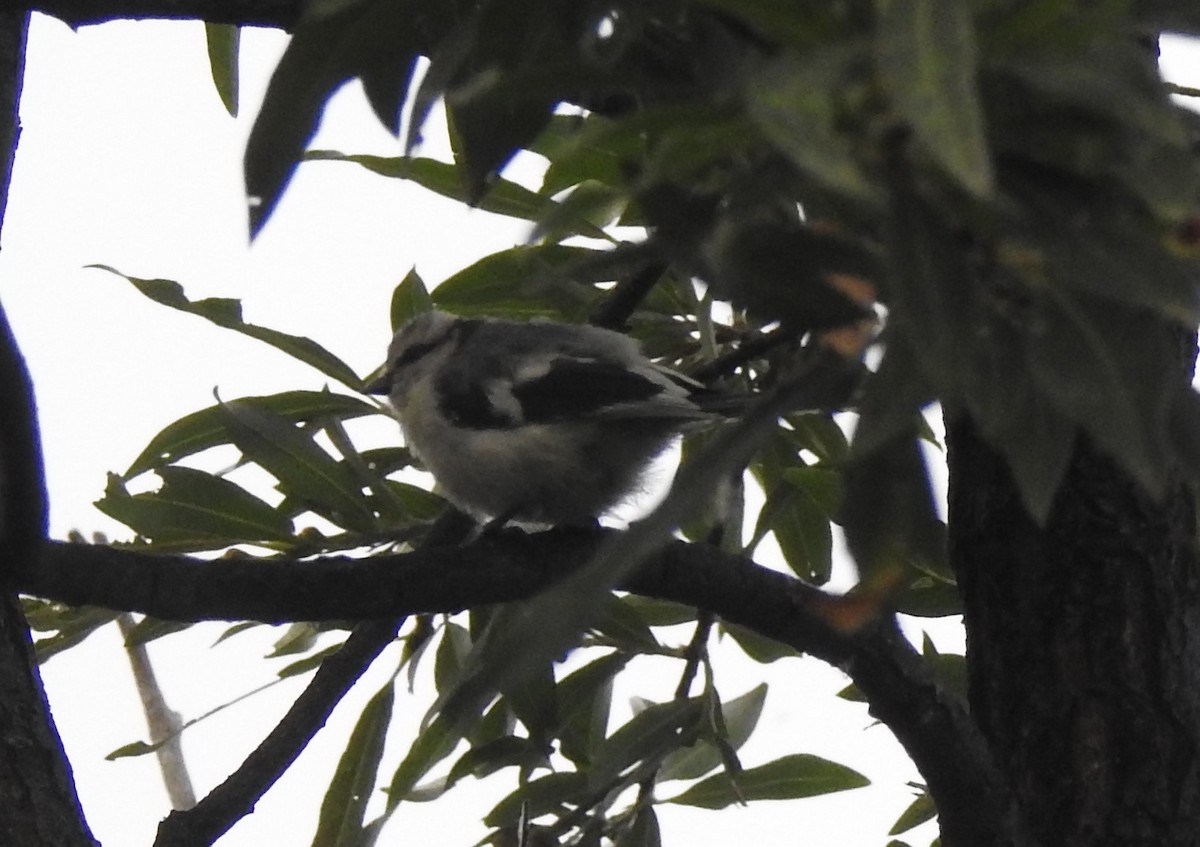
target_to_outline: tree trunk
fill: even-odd
[[[1148,496],[1109,458],[1081,436],[1046,526],[1038,527],[1026,512],[1002,458],[982,441],[969,418],[948,415],[951,553],[965,605],[971,710],[1011,785],[1028,829],[1038,847],[1193,846],[1200,840],[1200,578],[1197,559],[1195,499],[1190,489],[1179,483],[1159,501]],[[1196,354],[1192,343],[1186,371]]]

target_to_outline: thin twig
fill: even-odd
[[[136,626],[132,615],[123,612],[116,620],[123,637],[139,697],[144,711],[151,743],[156,745],[155,754],[172,808],[178,810],[188,809],[196,805],[196,797],[183,754],[180,735],[183,725],[180,715],[168,706],[158,681],[144,643],[129,643]]]

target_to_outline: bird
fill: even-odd
[[[723,417],[697,402],[704,386],[647,359],[634,339],[613,330],[541,319],[525,322],[489,317],[460,317],[436,309],[414,315],[395,332],[379,375],[364,386],[365,393],[387,396],[407,445],[436,480],[442,494],[455,505],[483,522],[589,526],[640,488],[648,465],[681,433]]]

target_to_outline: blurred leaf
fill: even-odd
[[[421,46],[418,42],[421,30],[410,24],[418,10],[413,0],[348,0],[335,6],[315,4],[303,14],[271,79],[247,143],[244,166],[247,193],[250,200],[250,233],[255,237],[270,216],[315,130],[327,99],[350,78],[361,77],[369,100],[381,121],[394,133],[399,131],[399,113]],[[455,3],[420,6],[425,26],[435,32],[446,25],[440,16],[453,14]]]
[[[750,116],[764,136],[804,174],[838,195],[857,203],[876,204],[878,193],[852,154],[853,145],[836,129],[835,113],[831,93],[845,87],[854,76],[862,73],[855,66],[860,60],[860,51],[839,45],[813,49],[802,56],[789,52],[761,64],[747,76],[745,84],[746,105]]]
[[[125,473],[126,478],[175,462],[182,458],[213,447],[233,443],[227,413],[217,404],[179,419],[166,427],[154,437]],[[344,420],[379,413],[377,408],[356,398],[324,391],[293,391],[271,395],[242,398],[239,402],[264,410],[295,423],[311,421],[326,417]]]
[[[237,117],[238,111],[239,79],[238,59],[240,40],[240,27],[232,25],[206,22],[205,26],[208,54],[214,85],[223,105],[231,117]]]
[[[810,498],[788,481],[783,481],[769,493],[759,514],[752,541],[756,544],[769,532],[774,534],[788,567],[805,581],[820,585],[828,580],[831,567],[832,537],[829,518]]]
[[[435,685],[438,691],[447,690],[458,680],[465,658],[470,651],[471,639],[467,629],[452,621],[447,621],[442,628],[442,634],[435,657],[434,674]]]
[[[802,798],[862,787],[871,784],[868,779],[846,766],[807,754],[792,754],[761,766],[745,770],[737,777],[736,789],[728,774],[720,773],[706,779],[676,797],[662,801],[711,809],[720,809],[743,801]]]
[[[160,638],[189,628],[194,624],[184,621],[169,621],[147,616],[138,621],[134,625],[127,633],[124,639],[124,644],[126,648],[143,645]]]
[[[659,761],[673,750],[693,741],[703,714],[703,704],[695,698],[651,705],[641,711],[605,741],[596,751],[588,777],[588,783],[594,790],[605,786],[638,761]]]
[[[468,775],[481,779],[505,767],[515,766],[530,768],[544,764],[546,759],[546,750],[544,746],[524,738],[506,736],[483,745],[473,748],[465,753],[455,762],[445,781],[445,787],[449,788]],[[405,799],[416,800],[412,795]]]
[[[242,318],[240,300],[224,298],[210,298],[194,301],[188,300],[180,283],[162,279],[142,279],[128,276],[108,266],[95,264],[86,267],[104,270],[126,279],[147,297],[163,305],[202,317],[219,326],[233,330],[268,344],[309,365],[328,376],[352,388],[360,389],[363,383],[345,363],[311,339],[292,335],[247,323]]]
[[[889,831],[887,835],[897,835],[914,828],[933,819],[937,816],[936,806],[931,796],[923,790],[898,818]]]
[[[370,155],[351,155],[331,150],[310,150],[305,155],[305,161],[339,161],[355,163],[382,176],[413,181],[425,188],[450,199],[465,203],[468,199],[459,166],[428,158],[414,157],[385,157]],[[477,207],[485,211],[536,222],[550,209],[556,206],[554,202],[512,181],[496,177],[486,196],[481,199]]]
[[[723,740],[732,751],[740,750],[752,733],[760,717],[767,693],[767,683],[762,683],[743,695],[720,705],[726,735]],[[720,752],[710,741],[703,739],[690,747],[676,750],[665,759],[659,774],[659,780],[696,779],[722,765],[723,760]]]
[[[461,736],[447,721],[439,718],[433,721],[421,731],[394,773],[387,792],[387,807],[389,814],[414,789],[417,783],[431,768],[451,754],[457,746]]]
[[[926,153],[933,157],[957,182],[976,195],[987,196],[993,191],[993,176],[982,111],[977,90],[973,6],[967,3],[944,3],[937,0],[879,0],[876,27],[879,66],[882,80],[900,114],[913,128]]]
[[[619,834],[615,842],[615,847],[661,847],[661,836],[656,813],[652,805],[643,805],[638,807],[630,826]]]
[[[633,606],[627,603],[627,599],[609,595],[603,599],[600,614],[593,626],[596,631],[612,640],[616,645],[634,652],[659,652],[664,649],[654,636],[649,627]]]
[[[373,791],[394,704],[394,684],[390,681],[370,699],[360,715],[339,761],[332,779],[322,801],[313,847],[356,847],[361,843],[365,810]]]
[[[788,657],[795,657],[800,655],[794,648],[763,636],[747,628],[723,620],[720,625],[734,640],[749,657],[757,662],[766,664]]]
[[[628,663],[629,657],[620,653],[612,653],[588,664],[564,678],[558,685],[559,712],[561,724],[559,731],[561,753],[581,767],[591,764],[597,747],[605,740],[612,701],[613,679]]]
[[[540,672],[525,675],[518,684],[504,686],[501,690],[505,701],[516,717],[526,728],[532,740],[548,742],[558,722],[558,714],[554,674],[552,666],[547,663]]]
[[[909,562],[939,562],[944,556],[944,546],[924,458],[914,437],[900,437],[866,455],[859,455],[848,467],[845,478],[845,494],[839,522],[844,527],[847,544],[865,582],[881,578],[885,583],[900,579]]]
[[[287,495],[300,499],[307,506],[325,515],[338,525],[369,533],[376,529],[376,518],[366,506],[361,483],[349,469],[340,463],[314,441],[310,432],[302,431],[289,420],[254,405],[235,400],[221,405],[228,415],[233,442],[246,456],[274,476]]]
[[[528,804],[527,818],[531,820],[559,809],[565,804],[577,805],[588,789],[588,782],[583,774],[575,772],[549,773],[531,781],[502,799],[483,819],[484,824],[490,827],[510,826],[516,823],[521,813],[522,806]]]
[[[45,614],[38,617],[38,624],[42,631],[54,630],[54,635],[36,639],[34,643],[35,658],[39,665],[44,663],[57,654],[80,643],[98,629],[113,621],[119,613],[115,611],[93,606],[63,607],[53,615]]]
[[[208,473],[184,467],[169,466],[157,470],[163,484],[157,492],[129,495],[120,476],[110,474],[104,497],[94,503],[102,512],[134,529],[140,535],[160,541],[180,541],[191,540],[217,546],[226,546],[237,543],[267,541],[287,542],[295,538],[292,522],[269,505],[234,483]]]
[[[306,652],[314,646],[321,631],[314,625],[307,622],[296,622],[287,625],[282,633],[275,641],[268,658],[278,657]]]
[[[624,604],[635,611],[642,620],[651,627],[670,626],[695,622],[698,611],[693,607],[670,601],[635,595],[628,595],[623,598]]]

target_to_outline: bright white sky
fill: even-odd
[[[73,32],[56,20],[34,16],[22,106],[23,129],[0,255],[0,293],[33,373],[40,409],[55,537],[74,529],[129,536],[90,505],[102,492],[107,471],[121,471],[164,424],[211,403],[214,385],[225,398],[323,386],[320,376],[257,343],[147,301],[120,278],[82,266],[102,262],[132,275],[179,280],[190,295],[242,298],[247,320],[316,339],[364,374],[380,362],[388,337],[388,302],[393,287],[412,266],[436,282],[480,256],[524,241],[527,225],[468,211],[408,184],[382,178],[345,163],[306,164],[255,245],[247,245],[241,165],[243,145],[271,70],[287,40],[277,31],[243,33],[241,118],[229,119],[212,88],[200,23],[114,23]],[[903,782],[918,777],[885,728],[873,727],[864,707],[831,699],[845,677],[813,660],[788,661],[718,674],[725,698],[741,694],[766,676],[772,685],[760,727],[770,736],[743,752],[750,766],[790,752],[814,752],[854,766],[878,783],[870,788],[796,804],[764,803],[718,813],[684,810],[663,813],[664,843],[736,843],[748,836],[764,847],[798,843],[883,847],[887,828],[912,797]],[[104,754],[145,734],[141,713],[115,629],[110,628],[45,667],[46,684],[94,833],[108,847],[149,844],[168,806],[152,757],[105,762]],[[251,632],[209,650],[222,626],[214,624],[153,645],[152,652],[168,701],[190,719],[271,679],[275,670],[256,661],[270,646],[270,634]],[[357,711],[344,707],[254,815],[218,843],[226,847],[308,843],[332,765]],[[186,732],[184,750],[201,794],[223,778],[278,718],[304,682],[291,680]],[[502,790],[487,783],[458,789],[438,804],[402,807],[380,844],[468,845],[485,833],[478,819]],[[355,84],[334,99],[314,146],[395,155],[399,144],[375,123]],[[428,701],[428,684],[416,699],[402,697],[388,758],[397,761]],[[364,702],[395,667],[389,652],[351,697]],[[1169,74],[1200,86],[1200,62],[1165,53]],[[927,826],[910,843],[927,845],[934,831]],[[670,690],[637,693],[667,697]]]

